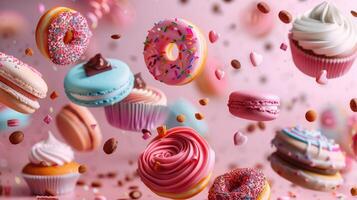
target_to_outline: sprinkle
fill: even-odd
[[[238,60],[234,59],[231,61],[231,66],[235,69],[240,69],[241,68],[241,64]]]
[[[233,138],[234,144],[234,145],[239,146],[246,144],[248,140],[248,137],[241,132],[239,131],[235,133]]]
[[[163,125],[158,127],[157,128],[157,132],[159,136],[160,137],[164,137],[167,131],[167,129],[165,125]]]
[[[357,17],[357,12],[353,10],[351,10],[351,12],[352,16]]]
[[[288,24],[292,21],[292,16],[288,11],[284,10],[282,10],[281,12],[280,10],[278,17],[279,15],[279,18],[283,23]]]
[[[45,116],[46,117],[42,120],[47,124],[50,124],[52,120],[52,117],[49,115]]]
[[[53,100],[57,98],[58,96],[59,98],[59,94],[55,91],[54,91],[50,94],[50,98]]]
[[[209,100],[208,98],[202,98],[204,99],[200,99],[199,102],[200,105],[205,106],[208,104]]]
[[[263,56],[255,52],[251,52],[250,55],[250,60],[253,66],[257,67],[258,66],[262,63],[263,59]]]
[[[357,98],[354,98],[350,100],[350,108],[353,112],[357,112]]]
[[[34,55],[33,54],[33,50],[30,48],[26,48],[25,51],[25,55],[30,56]]]
[[[85,173],[87,171],[87,167],[84,165],[80,165],[78,168],[78,172],[81,174]]]
[[[284,43],[281,43],[280,48],[282,50],[286,51],[288,46]]]
[[[316,120],[317,116],[317,115],[316,111],[312,110],[308,110],[305,115],[305,117],[308,122],[312,122]]]
[[[215,75],[218,80],[222,80],[224,78],[225,72],[221,69],[216,69],[215,71]]]
[[[9,139],[10,143],[15,145],[21,143],[24,139],[24,135],[22,131],[16,131],[12,133],[9,137]]]
[[[261,12],[265,14],[269,13],[270,12],[270,8],[268,4],[264,2],[259,2],[257,5],[257,9]]]
[[[176,119],[179,123],[183,123],[185,120],[185,115],[181,114],[177,115]]]
[[[201,120],[205,118],[204,117],[201,113],[195,113],[195,117],[197,120]]]
[[[14,127],[19,126],[20,122],[20,120],[18,119],[9,119],[11,120],[7,120],[7,123],[8,127]]]
[[[210,31],[209,34],[209,39],[211,43],[215,43],[219,38],[219,34],[218,34],[214,31]]]
[[[121,37],[121,35],[119,34],[115,34],[111,35],[111,38],[115,40],[122,38]]]

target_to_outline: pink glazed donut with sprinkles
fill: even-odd
[[[40,19],[37,26],[36,31],[36,42],[39,49],[42,54],[48,58],[54,63],[58,65],[66,65],[71,64],[77,61],[83,54],[88,46],[90,38],[92,35],[87,22],[85,18],[78,12],[69,8],[63,7],[56,7],[47,11]]]
[[[146,39],[144,43],[144,56],[145,62],[150,72],[156,80],[163,82],[169,85],[183,85],[190,82],[201,72],[204,67],[207,51],[206,41],[204,37],[196,26],[185,20],[176,18],[161,21],[155,24],[153,28],[149,31]],[[177,51],[175,56],[175,46]]]

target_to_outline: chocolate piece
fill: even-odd
[[[100,53],[98,53],[85,64],[83,66],[87,77],[92,76],[112,69],[111,65],[110,64],[107,60],[104,59]]]
[[[19,131],[16,131],[12,133],[9,138],[10,143],[16,145],[14,144],[18,144],[22,142],[24,138],[24,136],[23,132]]]
[[[141,78],[141,73],[137,73],[136,75],[135,73],[134,80],[135,78],[134,83],[134,88],[141,89],[146,88],[146,84],[142,77]]]
[[[80,165],[78,168],[78,172],[81,174],[85,173],[87,171],[87,167],[84,165]]]
[[[111,138],[109,139],[108,139],[105,143],[103,147],[103,151],[107,154],[111,154],[116,150],[118,143],[118,142],[115,138]]]

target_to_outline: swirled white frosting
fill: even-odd
[[[351,54],[355,49],[357,45],[357,27],[351,20],[349,17],[345,16],[331,3],[323,2],[311,10],[297,17],[293,24],[292,33],[292,37],[304,50],[312,50],[316,54],[331,57]]]
[[[159,105],[166,106],[167,104],[167,99],[165,94],[159,90],[155,88],[149,87],[141,89],[133,88],[133,89],[129,95],[122,101],[120,102],[125,103],[129,103],[127,102],[134,103],[140,103],[154,105]]]
[[[41,164],[47,166],[54,166],[56,165],[60,166],[70,162],[74,159],[74,154],[71,148],[67,145],[59,141],[53,136],[51,132],[49,132],[48,138],[35,144],[32,148],[29,157],[30,162],[34,164]]]

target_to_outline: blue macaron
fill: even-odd
[[[88,76],[88,73],[85,68],[88,63],[82,63],[77,65],[70,70],[67,74],[65,78],[64,83],[65,92],[68,98],[73,102],[79,105],[89,107],[101,107],[111,105],[120,101],[130,94],[133,88],[134,84],[134,76],[127,64],[119,60],[115,59],[106,59],[105,62],[109,63],[112,69],[104,70],[97,68],[102,71],[93,75]]]
[[[208,132],[208,127],[205,121],[206,120],[197,120],[195,117],[195,113],[197,113],[198,109],[188,101],[182,98],[174,102],[173,104],[169,105],[169,113],[166,121],[165,124],[168,128],[171,128],[179,126],[185,126],[190,127],[196,130],[199,134],[203,136],[204,135]],[[185,116],[185,121],[181,123],[178,122],[176,118],[180,114],[181,114]]]
[[[22,128],[28,125],[30,120],[30,115],[26,115],[6,107],[7,108],[3,107],[5,108],[1,108],[0,113],[0,132],[10,131],[13,130],[17,129]],[[19,120],[19,125],[15,127],[9,127],[7,123],[9,122],[7,121],[12,119],[16,119]],[[2,107],[1,105],[0,107]]]

